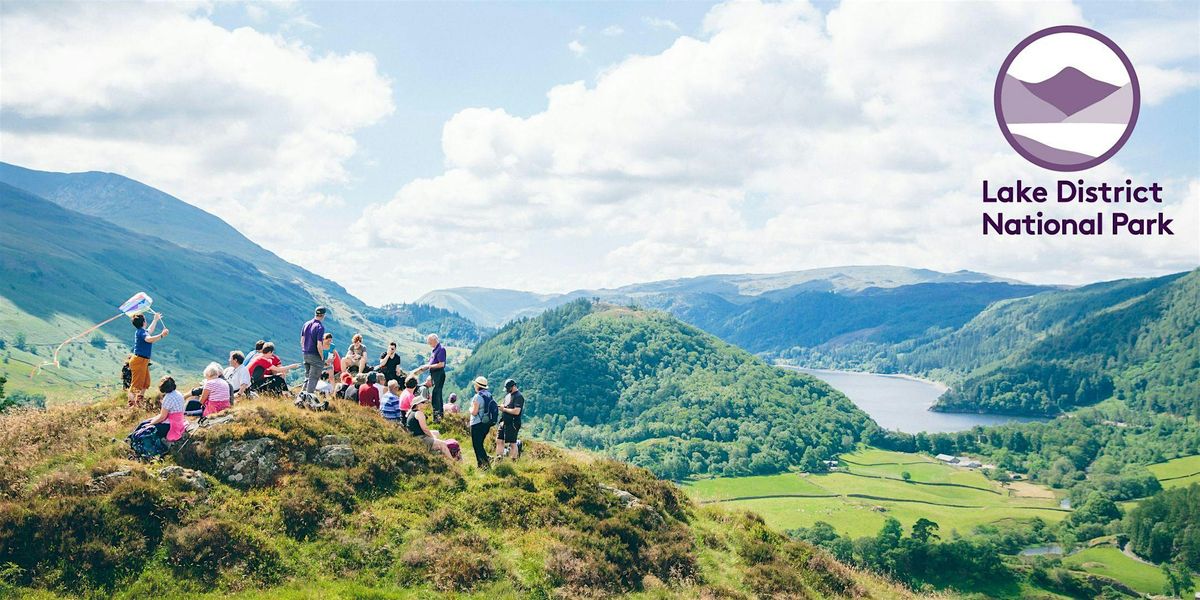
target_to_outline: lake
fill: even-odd
[[[928,410],[947,388],[939,383],[904,376],[854,372],[786,367],[812,375],[824,381],[844,394],[885,429],[911,433],[925,432],[934,433],[952,432],[968,430],[977,425],[986,426],[1014,422],[1027,422],[1045,419],[999,415],[933,412]]]

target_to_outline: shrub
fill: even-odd
[[[168,536],[166,546],[168,564],[180,575],[213,585],[223,576],[232,583],[243,580],[266,586],[279,580],[282,574],[281,560],[277,551],[258,535],[241,525],[223,520],[208,518],[178,529]]]
[[[322,523],[329,515],[327,504],[318,492],[308,486],[296,486],[286,490],[279,503],[280,516],[286,533],[295,539],[304,540],[313,537],[321,527]]]
[[[402,558],[403,564],[411,569],[408,579],[424,579],[429,581],[436,590],[447,592],[463,592],[472,590],[479,583],[493,579],[496,575],[490,548],[483,536],[470,532],[464,532],[450,537],[439,535],[426,536],[414,542]],[[419,575],[419,571],[424,571],[424,578]]]

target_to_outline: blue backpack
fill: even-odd
[[[489,425],[498,422],[499,407],[488,390],[480,390],[478,393],[482,401],[480,408],[480,423]]]
[[[127,437],[130,447],[130,451],[134,459],[142,461],[149,461],[165,455],[169,449],[165,440],[157,435],[155,427],[146,420],[139,424]]]

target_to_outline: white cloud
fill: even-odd
[[[4,120],[0,135],[3,160],[31,167],[55,170],[105,170],[121,173],[167,191],[217,214],[262,244],[294,259],[306,255],[302,224],[311,220],[311,211],[342,202],[324,188],[347,181],[345,162],[356,153],[355,132],[393,112],[390,84],[379,72],[373,56],[360,53],[318,55],[300,41],[243,27],[228,31],[209,20],[204,6],[164,3],[140,4],[5,4],[2,27],[4,68],[0,76]]]
[[[389,202],[366,209],[364,220],[389,222],[419,213],[427,235],[419,239],[368,238],[369,245],[433,253],[438,259],[405,266],[393,275],[429,288],[456,285],[502,286],[550,291],[719,272],[763,272],[845,264],[905,264],[946,270],[977,269],[1039,281],[1079,282],[1189,268],[1199,262],[1196,179],[1167,182],[1169,207],[1129,207],[1135,214],[1164,210],[1177,218],[1174,238],[1000,238],[982,236],[980,180],[1054,183],[1057,178],[1017,157],[997,132],[990,99],[997,69],[1012,45],[1033,31],[1055,24],[1085,22],[1079,8],[1069,3],[845,3],[826,14],[805,3],[732,2],[715,7],[704,20],[703,39],[683,36],[658,55],[632,57],[605,70],[593,85],[577,82],[551,88],[545,111],[522,118],[495,107],[460,111],[443,128],[446,172],[405,185]],[[1091,180],[1152,180],[1155,174],[1129,173],[1112,161],[1081,176]],[[1050,216],[1082,218],[1095,212],[1092,207],[1045,206]]]
[[[605,36],[614,37],[622,35],[624,33],[624,29],[618,25],[609,25],[600,32]]]
[[[582,56],[586,51],[586,46],[578,40],[573,40],[567,44],[567,48],[576,56]]]
[[[658,30],[679,31],[680,29],[678,25],[672,20],[661,18],[648,16],[643,18],[643,23],[652,28]]]

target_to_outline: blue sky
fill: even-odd
[[[269,250],[338,282],[371,303],[411,300],[430,289],[466,285],[557,291],[715,273],[768,272],[841,265],[887,263],[944,270],[970,269],[1040,283],[1075,283],[1179,271],[1200,262],[1200,3],[760,2],[426,2],[4,3],[0,80],[0,160],[55,171],[106,170],[136,178],[214,213]],[[1137,129],[1116,159],[1071,178],[1165,184],[1168,205],[1129,209],[1148,218],[1161,209],[1175,219],[1180,234],[1170,238],[982,238],[979,181],[1053,183],[1059,176],[1027,164],[1006,146],[995,122],[990,97],[999,64],[1015,43],[1040,28],[1065,23],[1087,24],[1114,38],[1130,55],[1142,80],[1144,101]],[[1081,218],[1092,208],[1053,206],[1049,216]]]

